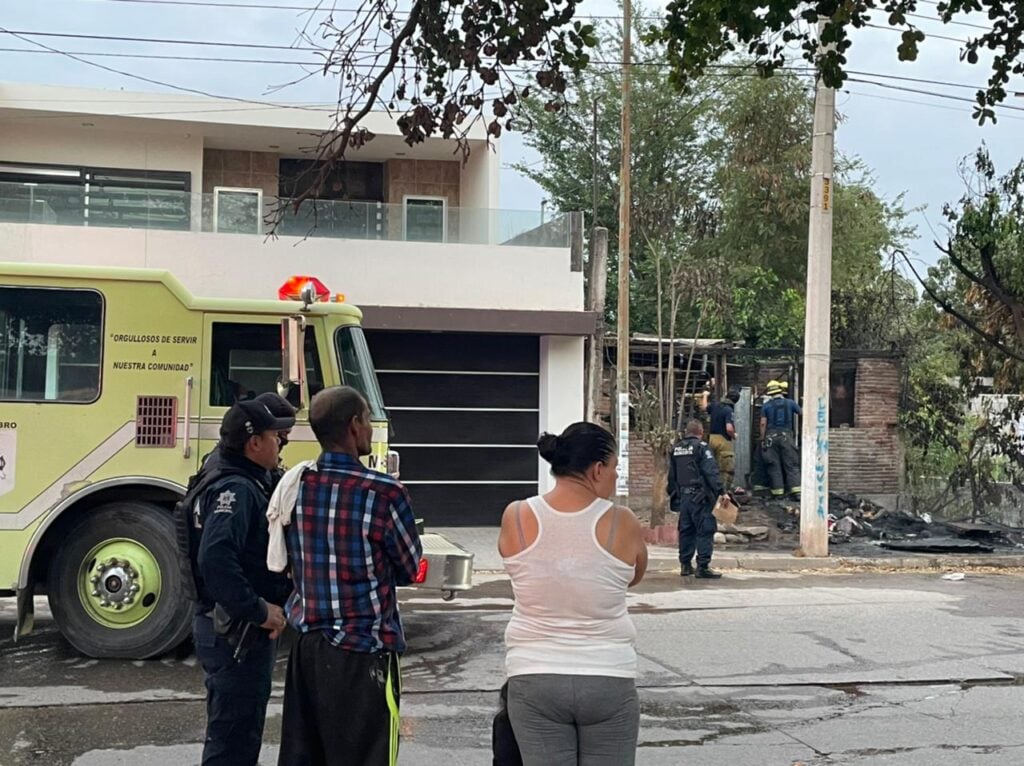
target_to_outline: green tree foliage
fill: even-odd
[[[304,35],[304,42],[320,51],[323,72],[338,80],[339,95],[333,130],[325,133],[319,149],[326,168],[316,178],[322,185],[330,175],[330,166],[375,137],[361,125],[372,109],[396,114],[398,125],[410,146],[435,135],[463,140],[471,126],[483,120],[491,137],[521,124],[531,102],[550,112],[560,110],[572,76],[592,64],[591,50],[598,44],[594,26],[577,19],[578,0],[510,0],[490,3],[467,0],[360,0],[355,7],[326,14],[318,28]],[[977,92],[976,119],[995,119],[995,106],[1005,100],[1010,76],[1024,74],[1024,15],[1017,0],[884,0],[671,0],[666,6],[664,20],[647,28],[648,40],[664,45],[674,85],[689,88],[704,74],[741,51],[763,75],[784,68],[792,58],[801,58],[817,68],[827,84],[839,88],[847,78],[846,66],[852,31],[876,23],[901,33],[893,42],[899,60],[914,61],[926,36],[917,21],[936,13],[943,24],[955,23],[971,13],[986,10],[991,28],[969,33],[961,54],[968,64],[977,64],[980,52],[992,53],[988,84]],[[828,20],[820,38],[827,51],[822,55],[814,28],[819,19]]]
[[[792,287],[785,287],[778,276],[771,270],[761,267],[754,267],[747,272],[744,279],[733,291],[733,308],[727,333],[752,347],[765,348],[796,348],[801,345],[804,329],[805,302],[802,292]]]
[[[739,71],[701,78],[682,97],[671,90],[663,67],[637,66],[633,86],[633,236],[631,240],[631,324],[635,332],[694,335],[702,316],[701,334],[730,338],[765,348],[802,345],[807,240],[812,96],[806,82],[784,75],[765,80]],[[618,72],[588,71],[571,82],[568,107],[556,114],[535,106],[526,109],[532,128],[526,142],[540,153],[542,163],[519,167],[562,209],[592,209],[593,178],[597,178],[596,222],[609,228],[612,251],[617,250],[620,83]],[[900,245],[908,233],[900,201],[888,205],[872,189],[872,179],[857,160],[840,157],[835,178],[834,286],[838,303],[873,314],[870,320],[859,324],[838,313],[836,341],[847,348],[891,346],[888,333],[873,339],[863,328],[887,328],[888,285],[882,281],[881,255]],[[687,294],[681,305],[673,305],[670,274],[695,259],[716,265],[716,285],[730,288],[728,299]],[[598,51],[603,60],[619,56],[619,31],[604,27]],[[635,51],[637,60],[657,64],[665,55],[659,45],[642,43]],[[882,292],[882,300],[871,300],[867,293],[871,286]],[[609,279],[615,285],[616,259],[612,258]],[[595,163],[593,136],[595,102],[597,106]],[[660,305],[663,317],[678,317],[678,322],[658,321]],[[701,305],[719,308],[710,314],[701,311]],[[609,318],[614,318],[614,301],[609,301]]]
[[[959,346],[963,367],[975,376],[993,376],[997,390],[1018,393],[1024,388],[1024,160],[1004,175],[999,175],[986,149],[982,148],[960,166],[966,190],[958,205],[946,205],[943,212],[950,233],[946,245],[936,243],[942,254],[940,261],[921,281],[925,291],[945,313],[949,322],[967,330],[969,341]]]
[[[1020,395],[1024,381],[1024,161],[1000,176],[986,151],[983,147],[960,165],[966,191],[957,204],[943,208],[949,234],[945,244],[936,243],[943,256],[922,276],[908,259],[930,300],[914,316],[919,329],[908,355],[908,382],[901,422],[908,444],[908,466],[912,481],[919,477],[945,488],[935,504],[954,504],[966,489],[972,515],[982,515],[987,507],[998,505],[1000,486],[1009,483],[1024,490],[1024,455],[1017,433],[1024,414],[1024,400]]]
[[[758,70],[767,74],[784,68],[796,55],[817,68],[827,85],[838,88],[847,80],[847,54],[852,45],[851,31],[882,22],[901,33],[895,46],[899,61],[916,61],[920,45],[927,38],[917,21],[935,12],[944,24],[954,23],[971,13],[986,10],[992,28],[970,34],[960,56],[970,64],[978,64],[980,51],[991,51],[993,55],[988,85],[977,92],[974,116],[981,122],[995,119],[994,107],[1006,99],[1010,74],[1024,74],[1024,18],[1019,0],[940,0],[937,5],[919,0],[860,0],[854,3],[829,0],[673,0],[667,4],[665,21],[649,28],[648,38],[666,44],[675,84],[684,86],[739,50],[753,57]],[[825,23],[819,42],[815,27],[819,21]]]

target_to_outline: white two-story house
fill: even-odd
[[[290,275],[313,275],[361,309],[392,425],[392,445],[402,454],[402,480],[408,485],[417,512],[431,525],[495,524],[508,500],[534,493],[549,480],[534,448],[539,431],[560,429],[583,416],[584,337],[592,332],[596,317],[584,310],[580,216],[571,214],[544,221],[540,212],[502,210],[499,201],[499,155],[480,130],[469,138],[470,157],[464,162],[453,142],[435,138],[410,148],[387,115],[373,113],[365,124],[376,137],[333,170],[321,191],[295,208],[291,201],[307,193],[318,168],[316,146],[331,117],[327,107],[275,107],[185,96],[0,83],[0,261],[167,268],[198,296],[270,298]]]

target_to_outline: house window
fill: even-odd
[[[214,230],[223,233],[239,233],[262,234],[262,214],[263,206],[261,189],[225,187],[214,187]]]
[[[855,420],[856,365],[839,363],[831,365],[830,374],[830,428],[838,428],[844,426],[854,427]]]
[[[439,197],[417,196],[405,196],[403,202],[404,211],[403,220],[403,240],[411,241],[444,242],[447,237],[447,202],[445,198]]]
[[[16,222],[32,222],[111,227],[130,227],[186,230],[190,229],[190,173],[182,171],[159,171],[81,167],[0,162],[0,220]]]
[[[2,287],[0,291],[0,401],[64,402],[92,402],[99,397],[103,301],[100,293],[90,290],[69,290],[13,287]]]

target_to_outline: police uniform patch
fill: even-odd
[[[216,506],[213,513],[233,513],[233,509],[236,498],[236,494],[230,490],[226,490],[221,492],[216,499]]]

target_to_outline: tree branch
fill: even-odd
[[[393,73],[401,56],[401,49],[404,43],[412,37],[418,27],[423,10],[423,0],[416,0],[412,6],[405,24],[390,44],[388,58],[379,72],[364,92],[365,101],[353,117],[351,104],[347,107],[345,115],[339,122],[340,130],[332,132],[320,148],[320,167],[312,184],[292,202],[293,208],[296,212],[302,202],[319,195],[336,162],[343,159],[351,143],[353,133],[378,101],[380,91],[384,83]]]
[[[997,337],[980,328],[977,324],[956,308],[934,290],[929,282],[921,277],[904,251],[897,249],[893,251],[899,254],[910,269],[915,278],[934,303],[938,305],[944,312],[954,317],[969,330],[998,350],[1021,362],[1024,362],[1024,355],[1016,352],[1010,348]]]

